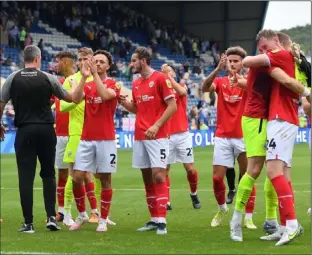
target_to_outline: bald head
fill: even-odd
[[[24,62],[26,63],[30,63],[34,62],[37,57],[41,58],[41,51],[38,46],[32,45],[28,45],[30,46],[26,46],[24,50]]]

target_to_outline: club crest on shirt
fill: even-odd
[[[116,88],[119,89],[121,88],[121,83],[120,82],[116,82],[115,85]]]
[[[168,88],[172,88],[172,85],[169,79],[166,79],[166,83]]]
[[[274,49],[276,50],[272,50],[271,53],[276,53],[280,51],[279,49]]]
[[[149,86],[150,88],[154,86],[154,81],[151,81],[149,84]]]

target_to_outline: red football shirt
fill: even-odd
[[[224,77],[218,77],[214,79],[214,83],[216,87],[216,92],[218,96],[217,109],[217,116],[216,137],[229,138],[241,138],[243,137],[241,124],[241,120],[247,96],[247,92],[239,87],[230,88],[229,76]]]
[[[105,101],[100,97],[98,92],[94,81],[89,82],[84,85],[85,101],[85,116],[81,140],[95,141],[96,140],[115,140],[115,135],[114,116],[117,104],[117,99],[120,94],[120,84],[112,79],[107,77],[103,82],[104,86],[106,86],[114,90],[116,94],[116,97],[110,100]]]
[[[273,83],[270,101],[269,111],[269,115],[268,120],[279,119],[283,120],[295,125],[299,126],[298,110],[299,98],[299,94],[295,93],[279,83],[272,79]],[[267,68],[268,72],[271,72],[274,68],[278,67],[280,68],[291,77],[295,79],[295,66],[294,59],[292,55],[289,51],[283,50],[275,50],[267,54],[268,58],[270,61],[270,68]]]
[[[134,81],[132,88],[132,93],[133,101],[137,108],[137,111],[135,125],[135,140],[146,140],[145,132],[149,128],[154,125],[157,121],[163,114],[167,107],[166,100],[174,96],[172,86],[170,80],[162,73],[157,71],[153,71],[149,78],[145,79],[141,77]],[[169,137],[169,133],[168,122],[160,128],[157,135],[156,135],[155,139],[165,138]]]
[[[188,120],[186,112],[187,110],[187,96],[179,96],[173,88],[173,92],[175,96],[177,105],[177,110],[169,121],[169,134],[174,134],[178,133],[185,132],[188,130]],[[186,86],[181,84],[179,84],[184,87]]]
[[[253,67],[255,68],[250,68],[248,73],[247,80],[247,97],[246,101],[243,115],[247,117],[267,119],[269,110],[270,96],[271,91],[272,81],[271,77],[267,73],[267,67]]]
[[[64,113],[60,112],[60,100],[56,97],[54,95],[53,100],[54,98],[55,108],[55,112],[56,116],[55,119],[56,129],[55,127],[56,136],[68,136],[69,115],[69,113]],[[65,78],[62,78],[58,80],[63,84],[65,80]]]

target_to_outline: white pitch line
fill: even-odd
[[[145,191],[145,189],[139,188],[128,188],[123,189],[112,189],[115,191]],[[189,189],[169,189],[172,191],[177,191],[182,192],[189,191]],[[199,189],[199,192],[213,192],[213,190],[209,189]],[[18,190],[18,188],[11,188],[1,187],[1,190]],[[310,190],[294,190],[294,192],[300,192],[307,193],[312,191]],[[36,187],[32,189],[35,190],[41,190],[44,188]],[[256,191],[259,192],[264,192],[263,188]]]

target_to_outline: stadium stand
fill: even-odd
[[[32,43],[41,47],[43,53],[42,70],[52,73],[54,72],[54,60],[57,53],[64,50],[76,52],[78,48],[85,46],[92,47],[93,49],[102,48],[109,50],[113,55],[115,62],[115,76],[122,84],[123,91],[131,96],[131,91],[133,77],[128,67],[130,57],[134,49],[139,45],[150,47],[154,54],[151,64],[154,69],[160,70],[162,64],[169,63],[177,67],[178,81],[183,80],[189,89],[188,106],[188,113],[196,106],[199,114],[194,117],[198,126],[201,119],[207,125],[212,126],[216,125],[216,110],[210,95],[201,95],[200,88],[203,80],[214,68],[220,55],[216,43],[200,40],[174,30],[168,25],[152,20],[120,3],[104,2],[91,3],[49,2],[36,2],[14,3],[8,2],[2,11],[1,28],[8,37],[8,45],[1,45],[1,77],[5,78],[12,72],[23,66],[23,53],[20,40],[20,35],[24,26],[27,34],[24,45]],[[54,19],[56,10],[58,10],[58,19]],[[12,62],[3,64],[8,59]],[[190,115],[190,124],[193,119]],[[130,113],[129,117],[134,117]]]

